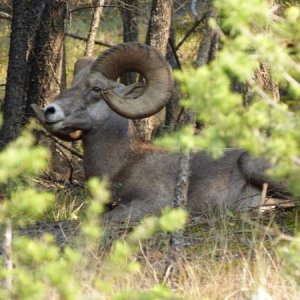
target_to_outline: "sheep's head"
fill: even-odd
[[[104,121],[109,115],[108,106],[115,112],[129,119],[136,119],[148,117],[156,113],[165,106],[171,95],[173,87],[173,80],[170,67],[163,56],[153,48],[139,43],[125,43],[113,47],[106,51],[94,61],[88,61],[85,67],[78,71],[74,78],[71,88],[58,95],[54,101],[42,110],[35,105],[33,107],[36,114],[47,129],[57,135],[70,136],[70,140],[77,137],[73,135],[77,130],[88,131],[93,127],[95,122]],[[120,76],[127,72],[138,72],[144,79],[144,83],[136,83],[130,86],[125,86],[117,81]]]

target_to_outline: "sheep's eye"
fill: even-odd
[[[95,92],[100,92],[101,90],[102,89],[98,87],[94,87],[91,89]]]

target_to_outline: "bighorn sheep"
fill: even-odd
[[[94,176],[111,180],[114,201],[118,203],[112,210],[106,213],[106,218],[118,221],[127,219],[138,220],[148,214],[159,214],[163,207],[172,206],[172,202],[177,173],[178,155],[143,145],[136,138],[132,119],[148,117],[162,109],[170,97],[174,85],[170,67],[164,58],[154,48],[138,43],[125,43],[113,47],[105,52],[94,61],[88,61],[87,66],[77,73],[71,87],[57,96],[53,103],[49,104],[42,110],[35,106],[33,108],[48,130],[61,138],[70,140],[78,138],[82,138],[84,151],[84,169],[87,178]],[[264,174],[267,164],[260,160],[252,159],[245,151],[238,149],[228,149],[222,158],[215,161],[203,152],[193,153],[191,160],[191,172],[188,196],[188,211],[193,215],[225,207],[235,210],[257,206],[261,200],[261,189],[264,182],[268,182],[268,193],[287,196],[282,185],[270,181]],[[144,87],[140,82],[127,87],[116,81],[123,74],[130,71],[143,75],[146,82]],[[73,134],[80,129],[81,135]]]

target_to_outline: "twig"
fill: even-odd
[[[72,38],[84,41],[87,41],[87,37],[83,37],[76,34],[72,33],[65,32],[64,35]],[[6,13],[2,12],[0,12],[0,19],[5,19],[10,21],[12,20],[12,16]],[[95,44],[107,47],[109,47],[113,46],[113,45],[103,41],[97,40],[95,40]],[[85,7],[88,8],[95,8],[93,7]],[[116,7],[114,6],[109,6],[112,7]]]
[[[268,185],[269,184],[265,183],[264,182],[261,194],[261,205],[262,207],[265,203],[267,197]]]
[[[174,268],[175,267],[171,264],[169,265],[168,266],[165,271],[164,274],[163,281],[162,279],[163,284],[166,284],[171,275]]]
[[[63,236],[63,237],[67,243],[68,244],[72,246],[72,245],[66,235],[62,227],[61,222],[59,222],[58,225],[61,232]]]
[[[170,38],[169,37],[168,42],[170,46],[176,61],[178,69],[181,70],[182,68],[181,69],[181,64],[179,58],[177,54],[176,48],[174,44],[172,39]]]
[[[0,12],[0,19],[3,19],[11,21],[12,20],[12,16],[9,14],[4,12]]]
[[[86,9],[94,9],[98,7],[108,7],[117,8],[120,6],[116,5],[100,5],[102,6],[97,5],[91,6],[91,5],[89,6],[84,6],[76,8],[73,9],[68,12],[70,13],[74,13],[74,12]]]
[[[59,145],[57,148],[58,150],[61,154],[67,161],[69,165],[70,170],[69,179],[70,184],[73,184],[73,174],[74,172],[72,163],[65,153],[64,152],[60,147]]]
[[[300,243],[300,238],[286,234],[280,231],[280,228],[276,227],[275,228],[267,227],[258,223],[259,222],[252,221],[249,219],[245,218],[242,216],[241,220],[250,225],[254,226],[258,229],[264,231],[269,234],[274,236],[277,237],[278,240],[282,240],[294,242]]]
[[[87,41],[87,37],[83,37],[73,33],[69,33],[65,32],[65,35],[72,38],[84,41]],[[101,41],[99,40],[95,40],[95,44],[105,46],[105,47],[109,47],[113,46],[113,45],[106,42]]]
[[[39,131],[47,137],[51,139],[56,143],[62,147],[63,148],[67,150],[72,154],[82,159],[83,159],[83,155],[82,155],[76,151],[67,146],[60,142],[60,141],[50,134],[49,134],[44,131]]]
[[[182,39],[177,45],[175,48],[176,51],[178,51],[178,50],[182,45],[190,36],[196,29],[200,24],[206,17],[207,16],[204,16],[198,20],[195,21],[191,28],[187,31],[185,35]]]
[[[159,280],[157,276],[156,272],[152,265],[145,254],[145,253],[142,246],[141,242],[139,240],[139,245],[140,251],[142,255],[145,260],[147,265],[149,266],[153,273],[154,278],[156,282],[156,284],[159,284]]]
[[[292,85],[294,85],[298,87],[300,86],[299,82],[296,80],[286,72],[283,72],[283,76],[287,81],[288,82]]]
[[[103,8],[107,7],[114,8],[120,8],[125,9],[129,11],[136,11],[136,7],[133,5],[126,4],[122,1],[115,1],[120,3],[116,5],[97,5],[83,6],[75,8],[69,11],[69,13],[74,13],[74,12],[86,9],[94,9],[98,7],[103,7]],[[144,12],[144,10],[143,9],[139,9],[140,12]]]

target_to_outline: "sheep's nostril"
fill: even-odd
[[[45,111],[45,116],[53,115],[56,111],[54,106],[52,106],[48,107]]]

